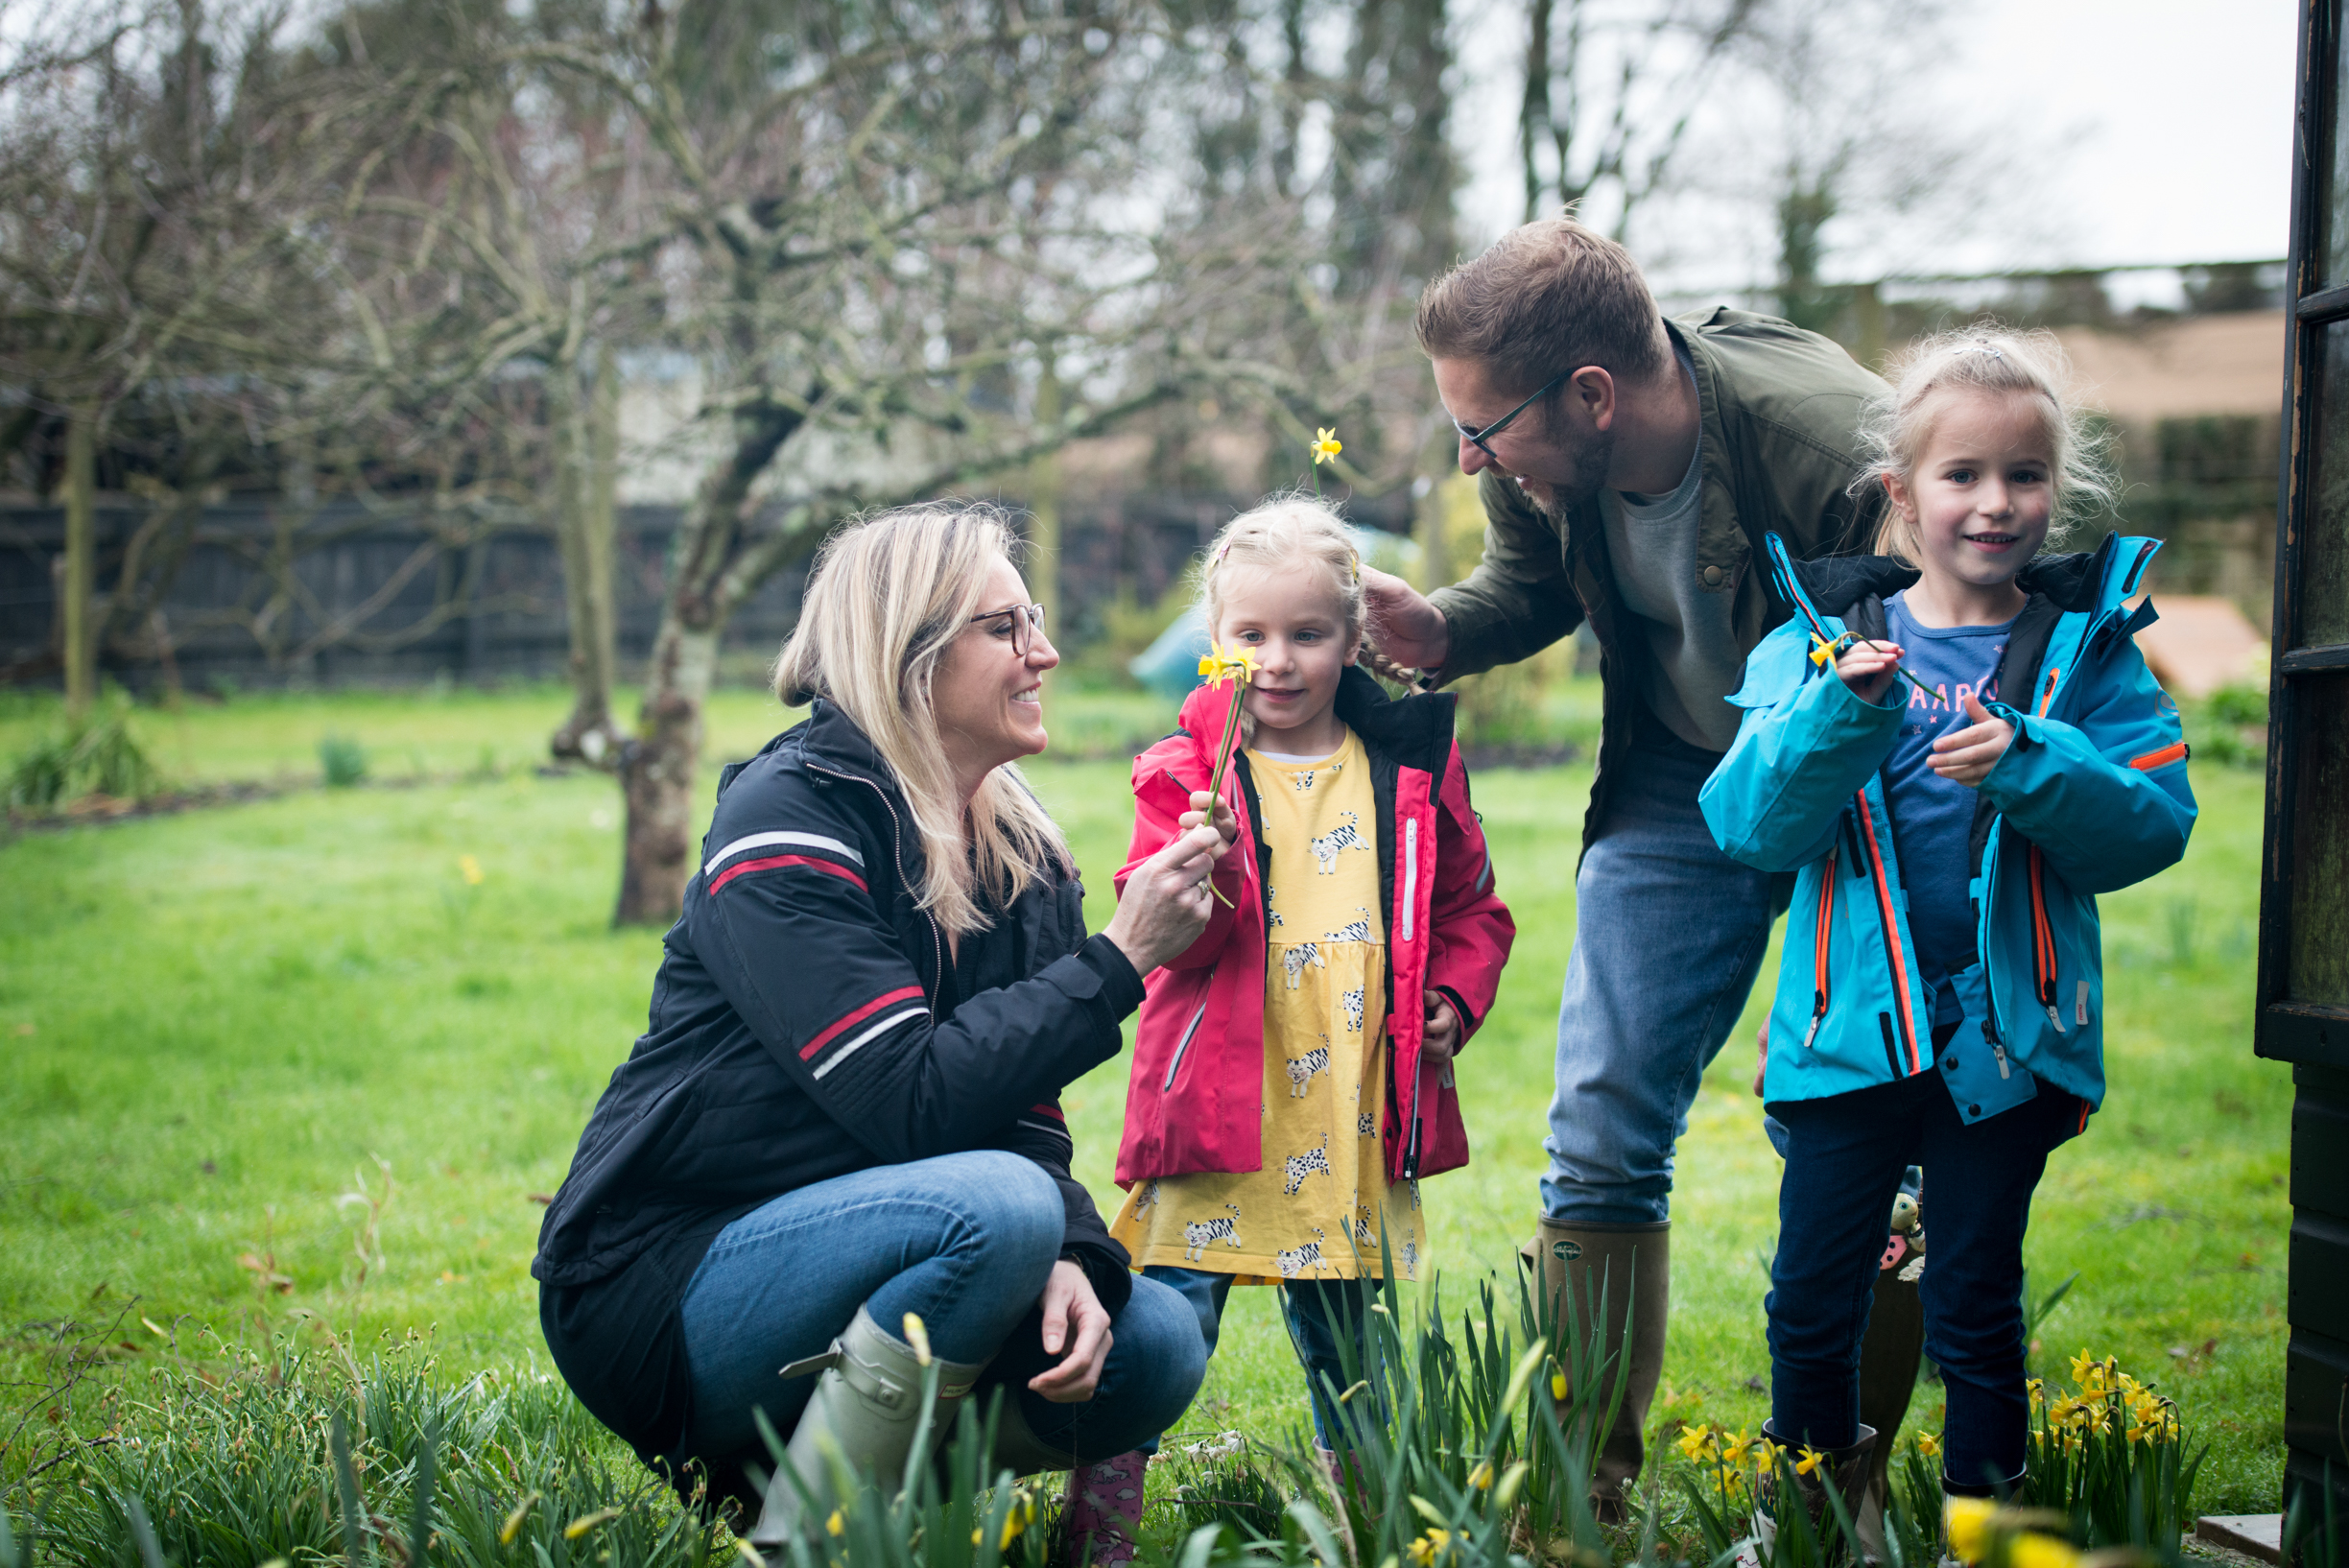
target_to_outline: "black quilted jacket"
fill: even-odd
[[[1120,1022],[1143,998],[1142,981],[1113,943],[1084,935],[1080,885],[1072,871],[1032,887],[948,962],[942,934],[914,901],[923,860],[908,806],[864,734],[837,708],[819,701],[810,718],[723,776],[714,819],[653,986],[649,1027],[605,1090],[543,1224],[533,1272],[541,1283],[541,1321],[557,1366],[588,1409],[651,1461],[677,1462],[690,1420],[690,1379],[678,1315],[683,1294],[712,1238],[727,1224],[781,1194],[854,1171],[973,1149],[1007,1149],[1032,1157],[1059,1182],[1067,1207],[1066,1255],[1080,1263],[1112,1314],[1131,1292],[1128,1260],[1068,1169],[1074,1147],[1056,1101],[1060,1088],[1121,1049]]]

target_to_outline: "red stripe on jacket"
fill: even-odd
[[[863,891],[869,891],[866,883],[853,871],[837,862],[805,855],[790,854],[770,857],[740,863],[725,869],[709,885],[708,891],[713,894],[734,879],[747,873],[794,866],[803,866],[846,880]]]
[[[911,986],[882,995],[845,1015],[827,1028],[798,1053],[803,1060],[810,1059],[842,1033],[885,1008],[896,1003],[923,997],[925,993],[920,986]]]

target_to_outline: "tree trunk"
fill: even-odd
[[[65,543],[62,592],[62,653],[66,708],[69,718],[79,720],[87,714],[96,696],[92,610],[94,580],[94,477],[97,409],[85,405],[69,413],[65,467]]]
[[[1530,224],[1541,216],[1541,198],[1545,183],[1536,165],[1537,141],[1551,129],[1550,27],[1554,0],[1529,0],[1530,36],[1526,62],[1524,94],[1520,109],[1519,135],[1525,202],[1524,222]],[[1560,184],[1564,185],[1565,176],[1561,170]]]
[[[1057,580],[1061,543],[1061,474],[1057,450],[1036,458],[1031,466],[1030,506],[1031,512],[1029,589],[1045,607],[1048,634],[1056,640],[1068,634],[1060,620],[1061,605]],[[1062,390],[1054,366],[1054,344],[1046,344],[1036,395],[1036,423],[1043,430],[1056,429],[1062,419]]]
[[[595,767],[616,768],[626,737],[612,715],[616,638],[613,583],[616,498],[618,382],[614,360],[607,347],[600,353],[592,394],[583,411],[574,401],[565,412],[557,501],[570,635],[570,670],[575,691],[574,710],[549,741],[557,758],[582,760]]]
[[[677,918],[690,867],[693,789],[701,748],[704,706],[714,674],[719,637],[718,629],[691,629],[677,621],[673,610],[664,616],[648,671],[637,737],[626,749],[620,771],[628,808],[623,880],[613,923],[664,925]]]

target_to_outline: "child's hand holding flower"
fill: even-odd
[[[1190,810],[1179,817],[1177,826],[1184,832],[1208,820],[1211,807],[1214,825],[1227,846],[1237,840],[1237,820],[1228,802],[1211,796],[1204,790],[1191,792]]]
[[[1895,678],[1894,673],[1904,651],[1896,644],[1860,640],[1850,644],[1836,660],[1836,672],[1852,694],[1865,701],[1877,702]]]
[[[1978,789],[2014,739],[2013,724],[1995,716],[1971,693],[1964,700],[1965,712],[1975,723],[1968,727],[1944,734],[1933,741],[1931,765],[1937,775]]]

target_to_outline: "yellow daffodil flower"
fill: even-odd
[[[827,1532],[836,1537],[844,1535],[844,1518],[841,1509],[835,1509],[830,1514],[826,1522]]]
[[[1825,1461],[1827,1455],[1806,1445],[1800,1449],[1795,1465],[1797,1475],[1812,1475]]]
[[[1682,1432],[1677,1444],[1684,1457],[1693,1462],[1700,1461],[1705,1456],[1708,1445],[1708,1431],[1699,1427],[1689,1427]]]
[[[1917,1436],[1915,1445],[1919,1455],[1929,1458],[1935,1456],[1939,1450],[1939,1440],[1934,1434],[1922,1433]]]
[[[1567,1398],[1568,1388],[1565,1376],[1561,1370],[1553,1372],[1551,1380],[1551,1391],[1554,1401],[1562,1402]]]
[[[1746,1461],[1755,1441],[1742,1428],[1729,1436],[1723,1447],[1721,1456],[1725,1462],[1733,1466],[1743,1467]]]
[[[1963,1563],[1978,1563],[1987,1555],[1992,1534],[1991,1522],[1997,1511],[1997,1504],[1988,1498],[1950,1497],[1945,1500],[1943,1524],[1951,1554]]]
[[[1236,644],[1227,649],[1220,644],[1211,644],[1211,652],[1198,661],[1198,673],[1211,687],[1220,688],[1228,681],[1235,679],[1246,685],[1259,667],[1252,649]]]
[[[914,1350],[917,1363],[920,1366],[927,1367],[932,1364],[933,1356],[924,1322],[916,1313],[909,1312],[904,1315],[902,1325],[906,1341]]]
[[[2070,1543],[2054,1536],[2033,1532],[2025,1532],[2012,1538],[2007,1549],[2008,1568],[2077,1568],[2081,1556]]]
[[[1426,1568],[1448,1550],[1451,1539],[1450,1532],[1444,1530],[1432,1528],[1411,1544],[1409,1553],[1412,1562],[1420,1568]]]
[[[1480,1461],[1470,1474],[1467,1481],[1470,1486],[1479,1490],[1489,1489],[1493,1482],[1493,1471],[1489,1461]]]
[[[1314,463],[1317,466],[1337,457],[1342,450],[1342,445],[1336,438],[1335,429],[1317,429],[1316,440],[1311,444],[1310,449]]]

